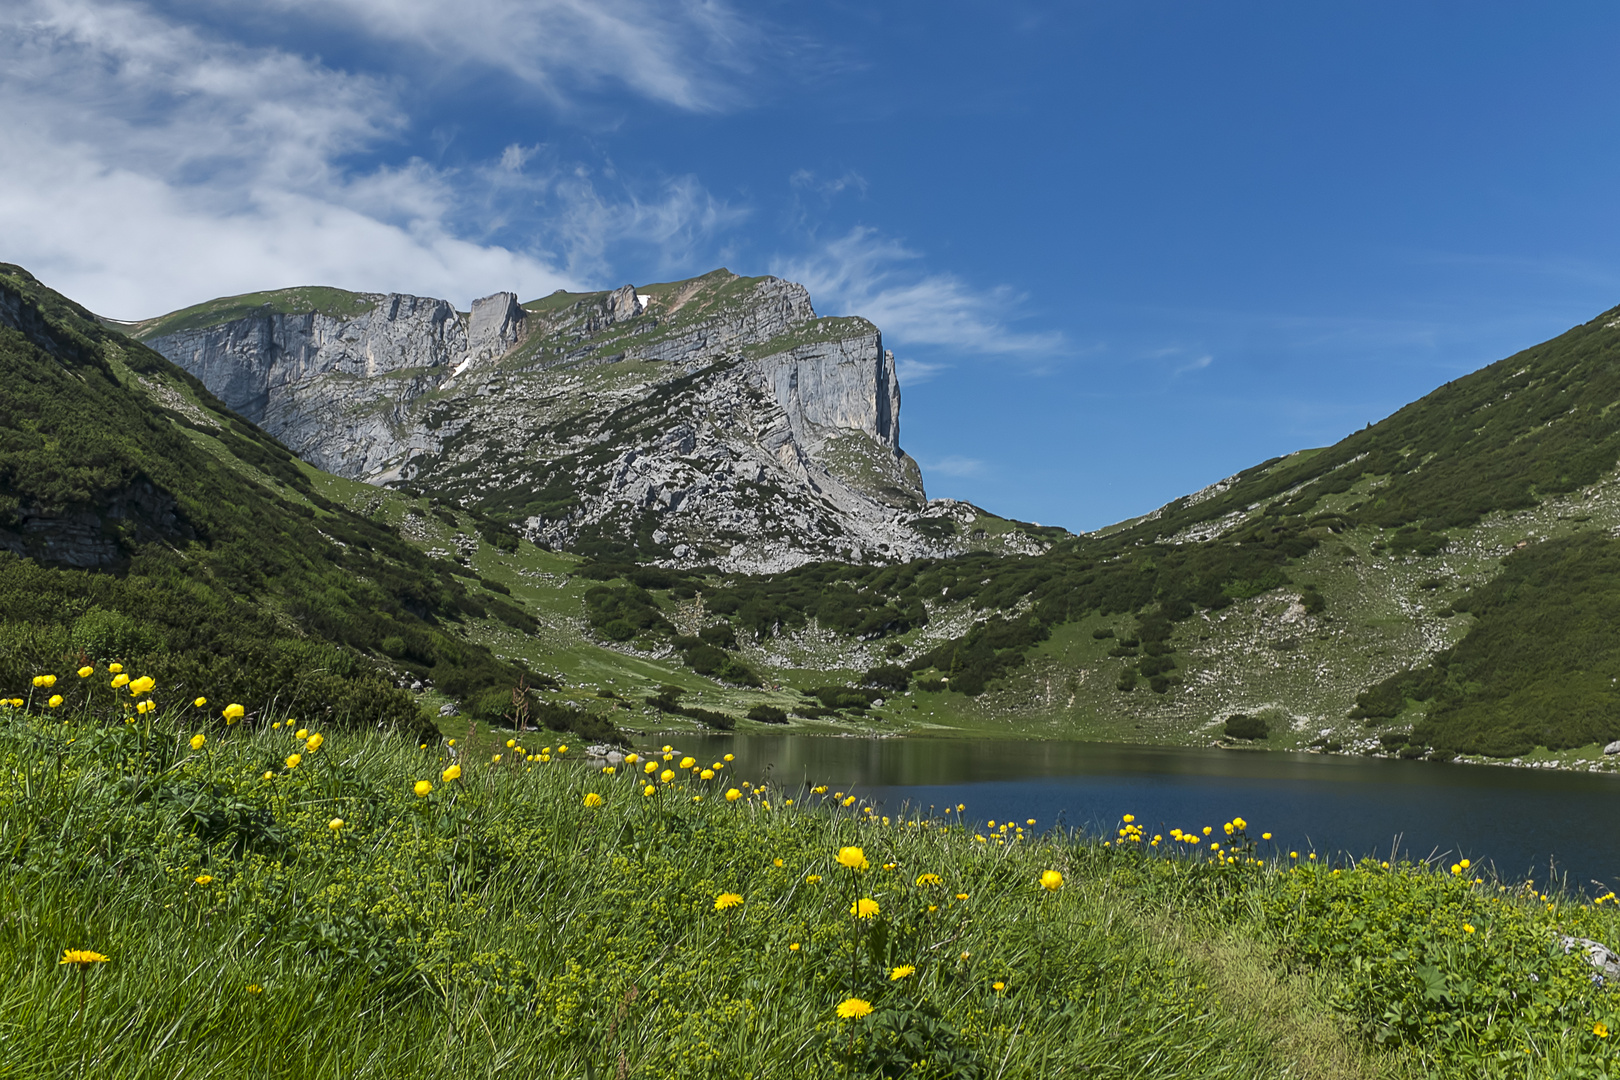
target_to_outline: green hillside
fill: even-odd
[[[422,725],[426,715],[398,682],[425,680],[476,718],[494,720],[514,707],[513,687],[546,680],[466,638],[468,621],[493,617],[525,630],[533,621],[513,604],[476,586],[476,575],[450,560],[432,560],[392,531],[324,498],[310,481],[314,472],[157,354],[103,328],[90,313],[41,285],[20,267],[0,265],[0,610],[0,685],[23,686],[40,671],[57,674],[69,707],[88,690],[67,674],[87,662],[114,661],[158,680],[160,695],[172,701],[203,693],[247,705],[355,724]],[[612,729],[573,710],[547,706],[540,717],[607,736]]]

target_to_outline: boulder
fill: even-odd
[[[1616,740],[1607,744],[1602,752],[1606,755],[1613,755],[1620,754],[1620,740]]]
[[[1578,948],[1585,952],[1590,963],[1594,969],[1593,982],[1599,985],[1620,982],[1620,955],[1601,943],[1590,939],[1559,934],[1559,940],[1566,954]]]

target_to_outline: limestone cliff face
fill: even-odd
[[[138,337],[202,380],[215,394],[316,466],[347,477],[430,490],[511,521],[535,540],[590,550],[632,549],[639,557],[756,570],[784,569],[813,559],[895,559],[948,553],[959,547],[927,519],[947,511],[927,503],[919,470],[899,445],[900,387],[878,328],[859,318],[819,319],[803,286],[774,278],[745,279],[719,271],[693,280],[583,295],[560,293],[521,306],[510,292],[484,297],[461,315],[446,301],[409,296],[344,294],[321,311],[301,303],[303,293],[267,294],[265,305],[248,313],[226,301],[155,320]]]

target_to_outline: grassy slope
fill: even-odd
[[[1620,1025],[1617,994],[1592,985],[1584,958],[1552,946],[1557,930],[1613,941],[1620,928],[1614,909],[1422,867],[1326,867],[1248,839],[1263,823],[1189,842],[1069,837],[998,827],[987,837],[948,820],[885,819],[815,792],[753,788],[721,770],[710,782],[652,755],[673,777],[645,797],[638,767],[607,775],[545,738],[511,733],[519,749],[463,754],[460,777],[445,779],[451,747],[417,747],[374,733],[332,734],[313,752],[284,728],[222,729],[165,712],[140,725],[107,724],[102,700],[67,718],[30,706],[0,714],[0,991],[9,1077],[394,1077],[408,1075],[782,1076],[1038,1077],[1076,1074],[1149,1077],[1600,1075],[1616,1058],[1594,1025]],[[110,958],[83,976],[58,963],[66,949],[91,949]],[[845,845],[861,846],[871,868],[856,874],[833,857]],[[873,1004],[871,1016],[840,1020],[835,1007],[851,997]],[[859,923],[847,913],[857,895],[876,900],[878,916]],[[1048,869],[1063,874],[1055,892],[1038,884]],[[717,911],[720,893],[737,893],[741,906]]]

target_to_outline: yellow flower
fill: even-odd
[[[877,916],[880,912],[879,904],[872,898],[859,898],[851,907],[850,914],[858,919],[869,919]]]
[[[657,762],[653,761],[649,761],[645,763],[644,769],[644,773],[650,775],[656,773],[658,770]]]
[[[200,696],[193,701],[194,707],[201,708],[206,707],[208,700],[205,696]]]
[[[617,771],[613,765],[603,766],[601,772],[606,775],[612,775]]]
[[[307,739],[305,750],[310,753],[316,752],[324,743],[324,737],[319,734],[313,734]]]
[[[723,756],[723,760],[728,763],[734,761],[734,755],[729,753]]]
[[[727,801],[734,802],[742,798],[742,793],[736,788],[730,788],[725,795]]]
[[[799,943],[795,942],[789,945],[789,951],[797,952],[800,951],[801,947]]]
[[[262,779],[267,780],[273,779],[274,775],[272,771],[267,771],[262,774]]]
[[[665,769],[659,774],[659,778],[662,782],[667,783],[671,782],[675,777],[675,772],[669,769]]]
[[[557,748],[557,754],[563,754],[567,752],[568,747],[565,745],[559,745]]]
[[[81,678],[87,678],[94,674],[94,669],[92,666],[86,665],[77,670],[77,675]]]
[[[64,698],[60,695],[52,695],[47,701],[47,706],[53,709],[58,707],[63,704]]]
[[[684,756],[678,764],[678,767],[683,770],[691,769],[695,764],[695,759],[690,756]]]
[[[627,765],[636,765],[640,760],[638,755],[634,753],[631,753],[626,755],[624,760]]]
[[[918,876],[915,881],[915,885],[919,887],[926,886],[941,886],[943,883],[941,877],[934,873],[925,873]]]
[[[839,864],[858,872],[863,872],[869,868],[869,862],[861,847],[848,846],[840,848],[836,856],[836,860]]]
[[[1005,982],[997,981],[992,984],[992,990],[997,993],[1005,992]]]
[[[1268,841],[1272,839],[1272,833],[1268,832],[1264,832],[1262,835],[1262,839]]]
[[[143,715],[155,711],[157,707],[154,701],[147,700],[137,703],[137,712]]]
[[[805,877],[805,882],[809,884],[814,884],[819,883],[822,879],[820,875],[814,874],[810,874]]]
[[[345,823],[344,819],[340,818],[333,818],[328,823],[328,828],[336,833],[344,827]]]
[[[839,1018],[850,1019],[865,1017],[873,1011],[873,1007],[867,1000],[852,997],[845,1000],[838,1005],[836,1011]]]
[[[263,990],[262,984],[249,984],[246,988],[247,993],[254,995],[262,994]]]
[[[1050,891],[1055,891],[1063,886],[1063,878],[1060,872],[1053,870],[1045,870],[1040,877],[1040,884],[1043,889]]]
[[[1292,859],[1297,859],[1298,855],[1297,851],[1291,851],[1288,856]]]
[[[109,962],[110,958],[100,953],[88,950],[64,950],[64,956],[58,965],[76,965],[83,969],[92,964]]]
[[[856,796],[850,795],[843,800],[842,805],[846,807],[853,805],[856,801]]]
[[[223,718],[229,723],[233,723],[242,718],[245,714],[245,709],[242,705],[235,703],[231,703],[226,706],[222,713]]]
[[[588,808],[594,808],[602,806],[604,802],[603,798],[599,793],[591,792],[585,795],[583,801],[583,805]]]
[[[811,789],[813,794],[825,794],[828,789],[826,785],[818,785]]]
[[[135,696],[151,693],[155,686],[155,680],[147,675],[132,681],[129,685],[130,693]],[[51,679],[54,684],[54,675]]]
[[[1472,924],[1464,923],[1463,928],[1464,932],[1470,934],[1475,933],[1475,928]]]
[[[703,769],[699,775],[701,780],[712,780],[715,774],[712,769]]]
[[[120,674],[114,677],[110,684],[111,688],[120,688],[126,685],[131,681],[128,675]]]
[[[963,893],[955,893],[955,899],[959,901],[965,901],[969,899],[969,894]]]
[[[300,740],[306,740],[309,736],[308,729],[300,728],[294,732],[294,737]]]
[[[1594,1035],[1600,1038],[1607,1038],[1609,1035],[1609,1030],[1604,1022],[1595,1022],[1592,1030]]]
[[[890,976],[890,981],[899,981],[915,974],[915,967],[911,965],[901,965],[891,969]]]
[[[1213,831],[1212,827],[1207,826],[1202,829],[1202,833],[1205,837],[1210,836]]]
[[[205,734],[199,733],[192,736],[189,742],[190,747],[194,751],[199,750],[204,746],[206,739]]]
[[[302,761],[302,755],[295,753],[288,756],[285,760],[285,765],[289,770],[296,769]]]
[[[424,797],[430,794],[433,790],[433,786],[430,781],[424,779],[416,782],[413,787],[414,794],[419,797]]]
[[[494,754],[491,758],[491,764],[499,764],[502,759],[502,754]]]
[[[454,747],[456,743],[456,739],[452,738],[447,740],[447,746]],[[297,737],[303,737],[303,732],[301,731],[297,733]]]
[[[515,748],[515,739],[508,739],[505,745],[509,749]]]
[[[53,688],[57,680],[55,675],[34,676],[33,685],[38,688]]]
[[[122,672],[123,668],[121,664],[116,662],[109,664],[107,669],[110,674],[118,674]]]
[[[1122,816],[1122,821],[1127,824],[1134,822],[1135,818],[1133,814],[1126,814]],[[991,822],[992,826],[995,823]]]
[[[211,884],[214,879],[213,879],[212,875],[206,874],[198,875],[194,880],[194,884],[205,886]]]
[[[461,778],[462,772],[459,763],[453,763],[441,773],[442,782],[449,783]]]
[[[773,860],[773,866],[779,868],[783,867],[785,864],[783,858],[777,858]]]
[[[735,907],[740,906],[744,903],[744,899],[740,894],[729,892],[722,892],[716,899],[714,905],[715,910],[722,911]]]
[[[656,794],[657,789],[654,785],[649,784],[644,787],[643,792],[644,797],[650,797]]]

